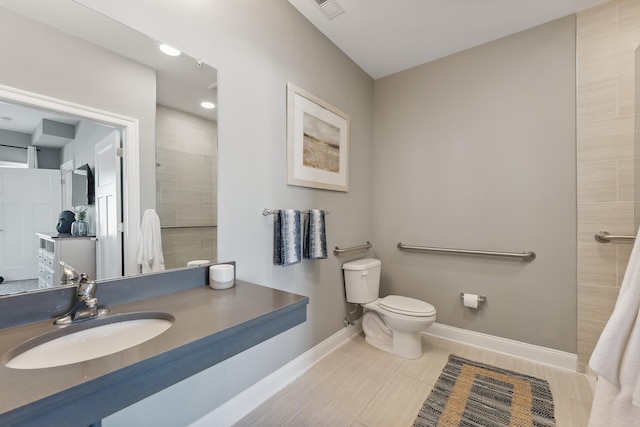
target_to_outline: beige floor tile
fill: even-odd
[[[547,371],[547,377],[554,400],[556,424],[559,426],[574,427],[580,427],[587,426],[592,401],[593,397],[591,388],[584,376],[549,368]]]
[[[370,402],[359,416],[357,420],[368,427],[409,426],[415,420],[416,416],[432,389],[432,385],[420,381],[400,374],[393,374],[388,381],[380,391]]]
[[[434,345],[430,337],[429,339],[423,339],[423,355],[420,359],[414,360],[402,360],[398,368],[397,373],[401,374],[420,381],[430,385],[434,385],[438,378],[448,359],[450,353],[447,349]]]
[[[369,346],[361,336],[356,336],[325,357],[299,378],[240,421],[236,426],[339,427],[410,426],[438,377],[450,354],[545,379],[549,382],[554,399],[556,420],[559,427],[583,427],[587,425],[593,394],[584,375],[564,371],[520,359],[433,337],[423,337],[423,356],[416,360],[402,359]]]
[[[257,408],[235,425],[237,427],[264,426],[282,426],[286,425],[295,426],[290,421],[309,403],[310,399],[303,393],[299,393],[297,387],[289,386],[272,397],[269,401]],[[305,424],[298,424],[302,426]]]

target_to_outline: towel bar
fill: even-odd
[[[274,215],[280,212],[280,210],[274,210],[266,208],[264,208],[262,212],[262,215],[265,216]],[[309,213],[308,209],[307,211],[300,211],[301,214],[307,214]],[[326,214],[330,214],[330,211],[324,210],[322,211]]]
[[[398,249],[403,250],[412,250],[430,252],[451,253],[473,255],[477,255],[512,258],[518,258],[530,261],[535,259],[536,255],[533,251],[529,251],[521,253],[486,251],[477,250],[457,249],[449,248],[427,247],[422,246],[406,245],[401,242],[397,244]]]
[[[603,243],[607,243],[613,240],[620,240],[632,242],[635,240],[635,236],[623,235],[613,235],[605,231],[600,231],[594,235],[595,238],[598,242]]]
[[[359,250],[365,250],[371,248],[373,245],[368,241],[367,240],[366,244],[361,245],[347,248],[342,248],[342,249],[336,246],[333,251],[334,255],[338,255],[343,253],[348,252]]]

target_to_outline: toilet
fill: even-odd
[[[402,296],[390,295],[380,299],[379,294],[381,261],[377,259],[365,258],[343,264],[347,302],[363,305],[363,313],[362,324],[367,344],[407,359],[416,359],[422,357],[422,346],[420,333],[434,323],[436,316],[436,310],[432,305],[420,300]]]

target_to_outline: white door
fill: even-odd
[[[38,278],[38,257],[39,241],[35,232],[50,232],[55,231],[58,215],[61,210],[61,176],[59,170],[36,169],[0,169],[0,275],[6,280],[20,280]]]
[[[122,276],[122,234],[118,226],[122,222],[120,201],[121,185],[121,174],[120,159],[117,155],[117,151],[120,146],[120,135],[118,131],[114,131],[95,146],[95,192],[96,214],[96,249],[97,253],[96,264],[96,279],[102,279]]]

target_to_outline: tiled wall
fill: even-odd
[[[577,151],[578,255],[577,264],[578,296],[578,370],[584,371],[597,340],[613,308],[631,251],[630,243],[597,243],[594,238],[596,231],[605,230],[613,234],[634,235],[634,52],[640,43],[640,0],[614,0],[579,13],[577,17]]]
[[[160,218],[162,230],[163,250],[166,268],[184,267],[188,261],[200,259],[216,260],[217,236],[217,183],[217,123],[163,106],[158,105],[156,119],[156,148],[157,212]]]

